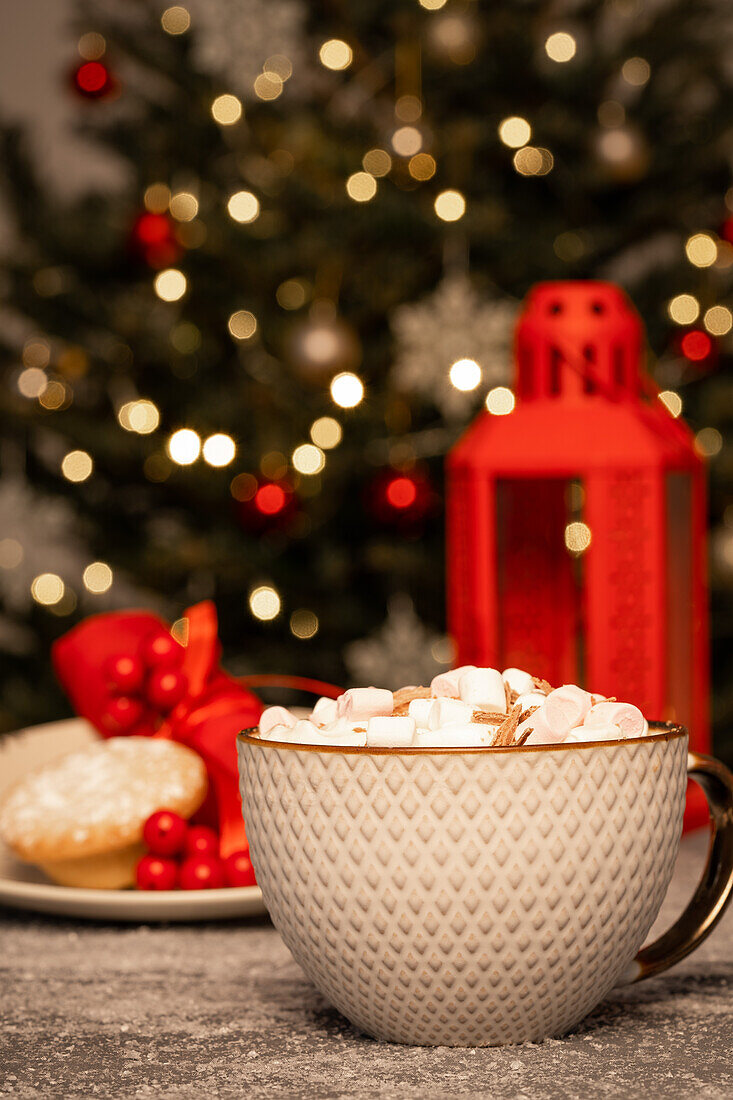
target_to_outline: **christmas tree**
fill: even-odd
[[[617,280],[628,290],[648,326],[654,375],[670,408],[689,417],[700,452],[710,456],[717,726],[733,717],[730,622],[733,608],[733,475],[722,437],[733,410],[733,383],[726,367],[732,325],[733,233],[725,9],[704,0],[591,0],[561,7],[546,0],[500,0],[481,6],[456,0],[373,0],[341,6],[285,0],[190,0],[184,8],[139,0],[131,5],[81,5],[72,83],[82,127],[126,166],[119,189],[62,204],[28,158],[22,135],[4,128],[5,186],[22,244],[3,259],[5,296],[16,322],[0,336],[3,363],[0,573],[3,725],[7,728],[60,713],[47,655],[50,642],[83,615],[112,607],[147,606],[175,621],[187,604],[208,596],[217,602],[226,661],[232,670],[303,671],[331,680],[423,681],[451,659],[444,624],[441,458],[482,404],[499,414],[511,406],[510,343],[517,302],[535,280],[594,277]]]

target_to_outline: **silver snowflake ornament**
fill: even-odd
[[[417,617],[411,598],[403,593],[393,596],[389,602],[387,618],[377,630],[366,638],[354,641],[345,648],[344,657],[352,681],[357,684],[373,685],[395,689],[408,685],[428,685],[435,675],[450,666],[452,655],[450,644],[445,636],[433,631]]]

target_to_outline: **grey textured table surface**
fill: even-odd
[[[203,925],[129,926],[36,917],[0,909],[1,975],[0,1095],[18,1097],[415,1097],[572,1098],[577,1097],[732,1098],[733,1090],[733,907],[700,950],[672,970],[637,986],[615,991],[575,1034],[536,1045],[498,1049],[409,1048],[378,1043],[355,1032],[311,987],[268,922],[264,919]],[[656,929],[670,922],[690,897],[703,863],[707,836],[698,834],[684,840],[676,873]]]

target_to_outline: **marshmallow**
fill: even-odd
[[[408,706],[408,715],[415,720],[417,726],[421,728],[428,728],[428,717],[434,703],[434,699],[412,699]]]
[[[418,747],[432,748],[441,747],[476,747],[490,745],[496,732],[496,727],[483,723],[468,723],[444,727],[440,729],[428,730],[418,730],[416,736],[414,744]]]
[[[557,734],[549,728],[544,713],[544,703],[519,725],[515,734],[515,739],[520,740],[524,732],[528,729],[532,729],[524,744],[556,744],[562,741],[567,731]]]
[[[432,697],[437,698],[446,697],[455,698],[459,698],[459,682],[462,675],[466,672],[475,668],[473,665],[466,665],[437,675],[431,682],[430,688]]]
[[[569,730],[582,724],[585,717],[591,707],[591,695],[575,685],[564,685],[552,691],[546,698],[542,710],[543,718],[547,727],[553,734],[556,740],[561,740]]]
[[[259,721],[260,735],[267,735],[273,728],[282,726],[286,728],[295,727],[297,720],[294,715],[285,708],[280,706],[272,706],[263,711]]]
[[[595,729],[611,725],[617,725],[620,729],[622,738],[630,738],[645,736],[648,732],[648,725],[641,711],[635,706],[631,704],[618,702],[603,701],[594,705],[585,716],[584,727]]]
[[[581,742],[586,742],[616,740],[621,740],[625,738],[620,727],[614,723],[602,726],[590,727],[584,725],[573,730],[572,735]]]
[[[336,720],[337,714],[337,705],[336,700],[326,697],[320,697],[314,706],[311,715],[311,720],[320,726],[324,726]]]
[[[370,747],[403,747],[412,745],[417,728],[415,719],[408,716],[382,716],[370,718],[367,723],[366,736],[366,744]]]
[[[521,705],[523,711],[531,707],[536,707],[543,706],[546,701],[547,696],[540,692],[536,691],[531,691],[524,694],[520,695],[515,703]]]
[[[427,726],[432,731],[445,726],[456,725],[464,725],[472,722],[474,707],[457,699],[444,697],[433,702],[428,717]]]
[[[459,695],[461,700],[469,703],[480,704],[486,709],[506,713],[507,708],[504,682],[498,670],[486,668],[475,668],[464,673],[459,680]]]
[[[353,722],[379,716],[391,716],[393,711],[393,694],[390,690],[371,687],[348,689],[337,701],[337,716]]]
[[[519,696],[533,691],[534,687],[532,676],[528,673],[522,670],[515,668],[506,668],[502,674],[502,678],[511,690],[515,691]]]

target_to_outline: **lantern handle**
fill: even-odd
[[[706,867],[693,898],[679,918],[665,934],[639,952],[622,979],[626,982],[635,982],[659,973],[676,964],[697,948],[709,935],[720,919],[733,894],[733,774],[720,762],[710,757],[690,752],[688,756],[687,772],[702,788],[706,796],[711,816],[711,833]]]

